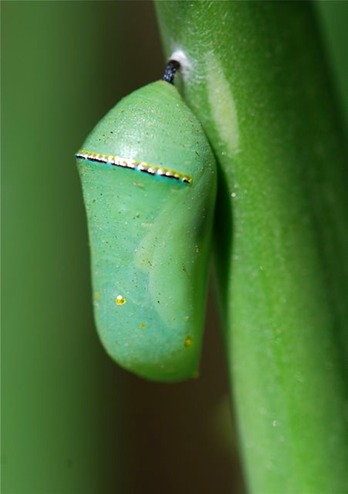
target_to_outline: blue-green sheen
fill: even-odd
[[[173,178],[149,174],[87,159],[78,159],[88,223],[91,257],[94,306],[97,329],[107,352],[123,367],[143,377],[154,380],[175,381],[197,376],[201,349],[216,181],[215,160],[199,122],[184,102],[175,87],[164,81],[159,81],[141,88],[122,100],[105,116],[88,137],[81,148],[90,152],[136,160],[189,175],[193,180],[189,184]]]

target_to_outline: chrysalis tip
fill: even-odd
[[[188,58],[184,52],[185,51],[179,50],[175,50],[171,55],[168,60],[175,61],[180,64],[180,69],[182,74],[184,78],[186,78],[192,67],[192,66]]]

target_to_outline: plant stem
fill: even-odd
[[[348,289],[348,169],[339,122],[318,37],[312,7],[308,2],[158,2],[156,6],[167,57],[176,49],[183,50],[191,65],[183,80],[183,96],[199,118],[209,138],[220,166],[220,180],[216,219],[216,261],[218,282],[225,328],[225,338],[246,479],[251,494],[342,494],[347,491],[348,439],[347,408],[348,340],[347,335],[348,305],[345,300]]]

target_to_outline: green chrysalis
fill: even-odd
[[[107,351],[122,367],[148,379],[166,381],[183,380],[197,375],[201,348],[212,224],[216,185],[215,161],[200,124],[180,96],[172,81],[177,65],[168,66],[163,80],[152,83],[136,91],[120,101],[99,123],[89,136],[76,156],[81,179],[89,229],[95,316],[98,332]]]

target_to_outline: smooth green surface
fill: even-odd
[[[94,26],[94,34],[99,32],[95,19],[101,15],[99,3],[61,2],[1,2],[2,102],[2,315],[1,340],[2,395],[1,399],[2,441],[1,493],[6,494],[94,494],[126,491],[125,445],[122,433],[128,429],[121,416],[127,400],[117,370],[105,355],[96,335],[91,309],[87,235],[78,174],[74,165],[74,153],[77,145],[102,110],[104,93],[99,87],[103,79],[101,54],[105,51],[106,22],[100,22],[100,35],[86,38],[86,26]],[[86,89],[91,72],[99,75]]]
[[[347,389],[348,198],[347,161],[343,151],[343,139],[336,117],[330,86],[310,4],[306,2],[160,2],[156,4],[167,56],[179,48],[187,55],[190,67],[184,75],[183,95],[204,126],[220,165],[220,175],[216,221],[216,252],[220,297],[225,325],[225,340],[228,356],[246,478],[250,494],[342,494],[348,491],[347,465],[348,461]]]
[[[328,57],[331,72],[334,79],[335,87],[337,89],[338,103],[340,107],[342,117],[345,123],[345,131],[348,138],[348,64],[347,49],[348,41],[347,36],[348,14],[348,2],[333,2],[316,0],[315,7],[319,23],[324,44],[325,53]]]
[[[138,160],[187,174],[193,178],[191,183],[82,159],[78,159],[89,226],[95,313],[97,328],[107,352],[123,367],[149,379],[169,381],[186,379],[197,376],[202,340],[203,323],[216,184],[215,162],[201,126],[183,101],[175,87],[166,82],[160,81],[146,86],[123,99],[100,122],[82,146],[84,150]]]

